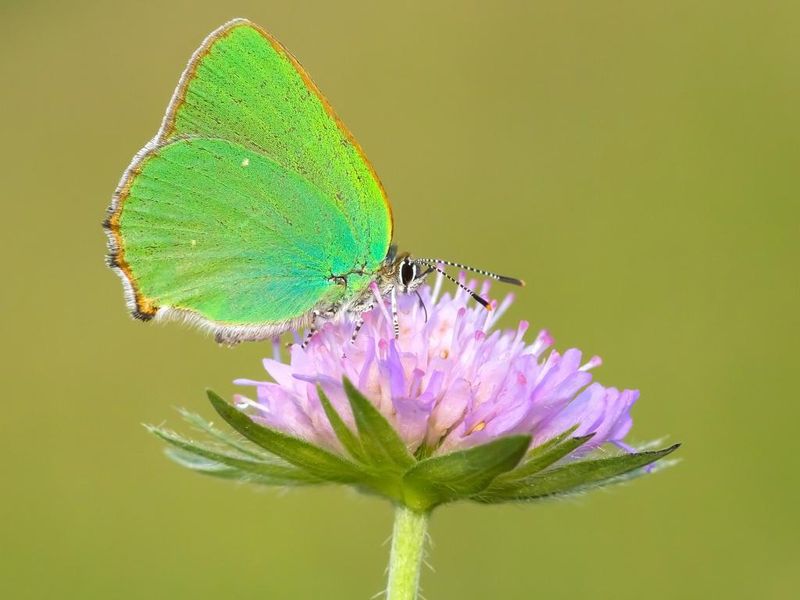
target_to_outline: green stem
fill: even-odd
[[[399,505],[396,509],[392,540],[387,591],[387,600],[416,600],[418,592],[420,571],[425,542],[429,514],[417,512]]]

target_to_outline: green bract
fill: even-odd
[[[673,452],[679,444],[655,451],[611,455],[595,452],[569,463],[564,460],[593,436],[571,437],[575,427],[540,445],[531,447],[531,437],[527,435],[506,436],[465,450],[423,458],[412,455],[391,425],[346,378],[344,386],[356,424],[355,432],[348,427],[319,388],[319,393],[326,415],[347,456],[342,456],[303,440],[260,425],[210,390],[208,396],[215,410],[238,434],[224,432],[195,414],[183,412],[184,418],[207,437],[206,441],[191,440],[165,428],[150,426],[150,430],[170,444],[168,455],[182,466],[213,476],[273,486],[285,486],[335,483],[352,485],[363,492],[381,496],[416,511],[425,512],[445,503],[468,500],[484,503],[530,501],[572,494],[634,477],[644,472],[644,468]]]

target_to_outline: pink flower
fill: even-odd
[[[581,449],[582,454],[608,441],[627,449],[622,440],[632,426],[630,411],[639,391],[608,388],[592,381],[591,369],[602,364],[597,356],[585,361],[577,348],[560,353],[551,349],[554,340],[546,330],[540,331],[531,344],[524,340],[529,323],[522,321],[515,330],[495,328],[495,324],[513,302],[510,294],[490,311],[470,301],[465,291],[441,294],[442,278],[420,290],[422,304],[415,295],[399,298],[400,336],[394,340],[390,316],[385,303],[365,315],[365,322],[354,344],[350,342],[354,325],[347,320],[326,324],[311,340],[307,348],[292,344],[288,363],[282,361],[276,345],[275,359],[264,359],[264,366],[272,381],[237,380],[238,384],[255,386],[254,397],[236,396],[236,404],[261,424],[344,454],[318,397],[316,385],[320,384],[337,412],[351,429],[356,428],[342,382],[347,376],[394,427],[410,452],[426,455],[443,454],[489,442],[494,439],[515,434],[530,435],[535,447],[577,426],[574,436],[595,435]],[[482,284],[481,294],[486,295],[488,283]]]

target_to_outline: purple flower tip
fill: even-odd
[[[263,424],[338,451],[342,450],[319,401],[315,385],[320,384],[346,423],[355,426],[341,381],[348,377],[393,425],[412,453],[423,445],[436,454],[481,444],[510,434],[531,434],[536,446],[577,425],[575,437],[593,433],[589,448],[611,441],[620,445],[632,424],[630,409],[638,397],[638,391],[608,388],[593,382],[590,370],[603,364],[597,355],[582,364],[581,351],[571,348],[562,353],[550,349],[555,341],[547,330],[540,331],[531,345],[523,339],[529,324],[523,320],[515,330],[494,329],[494,325],[513,301],[508,295],[490,311],[469,303],[465,292],[440,295],[441,280],[434,285],[421,288],[420,293],[428,314],[415,296],[399,298],[400,336],[395,341],[388,312],[383,305],[364,315],[365,321],[355,343],[350,342],[354,325],[348,321],[326,324],[305,349],[296,344],[291,347],[288,364],[277,357],[264,360],[264,366],[272,381],[237,380],[238,384],[255,386],[255,400],[237,395],[235,404]],[[486,282],[480,291],[489,290]]]

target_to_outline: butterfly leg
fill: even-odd
[[[351,337],[351,343],[355,343],[357,336],[361,329],[364,324],[364,318],[359,315],[356,320],[354,329],[353,333]]]
[[[351,343],[355,343],[357,337],[360,331],[364,324],[363,314],[370,311],[374,308],[375,304],[374,302],[366,307],[363,312],[359,313],[356,319],[353,333],[351,337]]]
[[[304,340],[301,345],[302,350],[306,348],[314,335],[318,332],[317,322],[320,316],[320,312],[315,310],[312,314],[312,321],[307,334]]]
[[[391,301],[392,319],[394,336],[395,340],[399,338],[399,326],[398,315],[397,300],[396,291],[394,286],[391,291]]]

